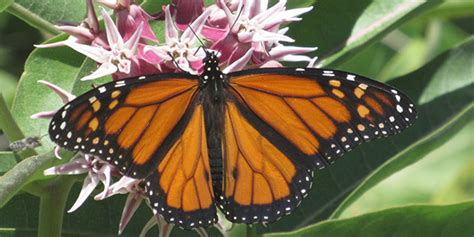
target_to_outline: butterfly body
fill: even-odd
[[[206,61],[203,73],[199,76],[200,84],[200,90],[199,94],[200,98],[198,103],[202,104],[203,108],[206,134],[214,134],[211,136],[207,135],[207,145],[210,162],[211,175],[214,189],[220,190],[221,188],[223,173],[223,165],[222,150],[221,146],[224,127],[223,117],[225,108],[226,94],[224,88],[225,80],[225,75],[220,71],[219,64],[219,59],[213,54],[209,54],[203,61]]]
[[[203,73],[199,76],[183,73],[154,75],[128,79],[109,83],[92,90],[61,108],[51,122],[49,132],[51,139],[62,147],[95,155],[117,167],[124,175],[145,179],[147,195],[154,212],[163,216],[166,221],[187,229],[209,226],[217,220],[216,207],[232,222],[245,223],[266,223],[275,221],[295,210],[312,187],[313,171],[326,167],[359,144],[378,138],[395,134],[412,124],[417,115],[410,99],[397,90],[387,85],[350,73],[331,70],[308,68],[282,68],[254,69],[225,74],[220,71],[218,58],[212,53],[208,53],[204,61]]]

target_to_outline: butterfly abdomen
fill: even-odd
[[[203,104],[205,127],[206,127],[207,143],[210,166],[211,176],[214,189],[221,189],[221,186],[223,178],[223,165],[222,134],[224,130],[223,119],[225,107],[225,97],[223,89],[222,80],[218,79],[212,79],[202,91],[201,103]],[[221,72],[215,72],[216,76]]]

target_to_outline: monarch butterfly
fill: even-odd
[[[169,222],[186,229],[209,226],[217,221],[216,206],[232,222],[251,224],[272,222],[292,212],[301,202],[311,188],[314,170],[324,168],[359,144],[377,138],[395,134],[412,124],[416,117],[414,106],[408,97],[390,86],[353,74],[339,71],[310,68],[272,68],[247,70],[224,74],[220,71],[218,58],[214,52],[208,52],[203,60],[204,72],[199,76],[183,73],[151,75],[111,82],[93,89],[62,107],[55,115],[50,123],[49,132],[51,139],[62,147],[95,155],[117,167],[124,175],[145,180],[145,188],[154,213],[159,213]]]

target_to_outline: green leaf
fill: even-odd
[[[40,80],[45,80],[57,85],[66,90],[76,94],[82,93],[90,89],[92,84],[91,82],[80,82],[79,79],[84,76],[95,70],[95,63],[90,60],[87,60],[80,54],[67,47],[57,47],[59,48],[39,49],[35,49],[28,58],[25,65],[25,70],[20,79],[17,93],[12,108],[12,113],[15,119],[24,132],[26,136],[40,136],[48,133],[47,128],[50,121],[42,119],[31,119],[30,116],[39,112],[56,110],[61,107],[63,103],[60,98],[47,87],[37,82]],[[51,150],[54,145],[46,138],[42,140],[43,146],[36,149],[43,152]],[[50,41],[65,40],[65,35],[61,35]],[[99,84],[104,81],[93,81]]]
[[[366,45],[371,43],[415,16],[435,6],[440,2],[439,0],[429,1],[395,0],[391,1],[381,0],[364,0],[356,1],[334,0],[319,0],[314,4],[314,8],[311,12],[304,15],[302,23],[296,23],[291,25],[289,34],[298,39],[298,45],[315,46],[320,48],[312,55],[318,55],[320,60],[320,65],[336,65],[348,57],[363,49]]]
[[[50,166],[53,162],[55,158],[52,153],[48,153],[37,156],[33,156],[25,159],[20,162],[2,176],[0,176],[0,208],[4,206],[11,198],[19,192],[24,185],[26,185],[37,172],[46,166]]]
[[[16,163],[16,161],[14,153],[10,152],[0,151],[0,173],[4,173],[14,167]]]
[[[472,160],[466,164],[460,171],[450,183],[441,188],[441,189],[434,198],[433,202],[438,203],[448,203],[452,202],[456,200],[463,199],[465,200],[474,197],[474,159],[472,159],[473,149],[470,149],[466,155]],[[472,133],[468,139],[472,140]]]
[[[474,231],[474,225],[471,224],[474,217],[474,201],[469,202],[443,206],[427,205],[415,205],[389,209],[352,218],[339,220],[328,221],[317,224],[294,232],[281,234],[266,234],[265,237],[283,237],[290,236],[294,237],[311,236],[335,236],[342,237],[346,236],[351,237],[362,236],[366,237],[377,236],[398,236],[441,237],[455,236],[469,237],[473,235]]]
[[[0,84],[2,85],[0,88],[0,92],[4,97],[9,108],[11,106],[14,96],[17,84],[17,82],[13,76],[6,72],[2,70],[0,70]]]
[[[60,0],[44,0],[40,1],[30,0],[16,0],[15,3],[11,4],[7,11],[23,20],[34,27],[52,34],[58,34],[59,32],[55,29],[53,25],[63,22],[68,22],[77,23],[81,22],[86,14],[86,1],[82,0],[70,0],[66,1]]]
[[[2,12],[14,2],[14,0],[1,0],[0,3],[0,12]]]
[[[374,185],[395,172],[415,162],[448,139],[466,124],[473,117],[474,85],[472,73],[474,46],[474,39],[472,38],[460,46],[441,55],[433,61],[422,68],[401,78],[388,82],[394,86],[405,92],[416,102],[419,116],[413,127],[396,136],[368,143],[361,146],[348,154],[329,168],[315,173],[315,179],[313,187],[309,195],[295,212],[276,223],[261,231],[288,231],[300,228],[326,218],[338,207],[333,217],[337,217],[343,210]],[[357,187],[357,189],[344,201],[348,194]],[[358,186],[363,181],[362,185]]]
[[[474,10],[474,2],[472,1],[447,0],[445,0],[440,6],[430,11],[429,11],[425,17],[433,17],[454,18],[458,18],[472,16],[472,14]]]

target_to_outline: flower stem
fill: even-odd
[[[65,176],[63,177],[59,177],[54,181],[51,182],[44,191],[40,198],[39,222],[38,229],[38,237],[60,237],[62,230],[63,216],[66,203],[69,192],[75,180],[74,177]]]
[[[14,15],[23,20],[32,26],[38,29],[46,32],[53,35],[56,35],[60,33],[54,26],[54,25],[37,15],[25,8],[21,5],[17,3],[13,3],[5,10],[8,12],[13,15]]]
[[[4,99],[0,93],[0,128],[4,133],[6,137],[10,142],[13,141],[19,140],[24,138],[24,135],[14,119]],[[19,155],[23,158],[36,155],[38,154],[33,150],[30,149],[23,152]]]

